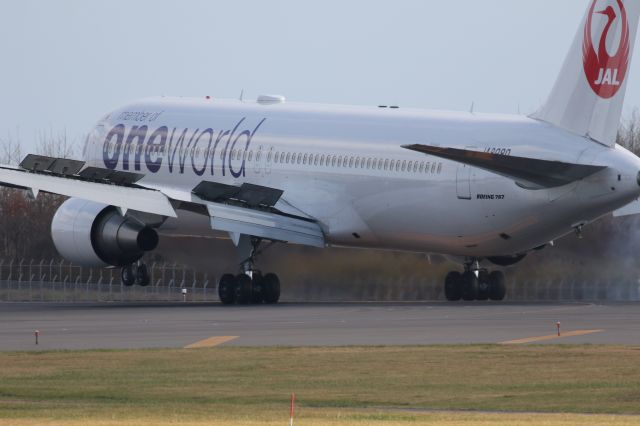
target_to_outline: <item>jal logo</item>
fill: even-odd
[[[593,91],[600,97],[604,99],[610,99],[618,93],[625,79],[629,67],[630,41],[629,23],[627,17],[627,13],[622,0],[594,0],[588,14],[584,32],[583,57],[585,75]]]

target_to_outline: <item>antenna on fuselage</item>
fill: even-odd
[[[472,114],[474,114],[475,103],[473,100],[470,107],[470,111],[468,111]]]
[[[241,101],[242,103],[243,99],[244,89],[241,89],[240,95],[239,97],[239,101]]]

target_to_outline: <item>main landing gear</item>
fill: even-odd
[[[504,274],[500,271],[489,272],[488,270],[480,268],[478,260],[466,264],[464,273],[454,271],[449,273],[445,280],[445,296],[448,301],[472,301],[476,300],[483,301],[489,300],[500,301],[504,300],[506,293],[506,287]]]
[[[277,275],[273,273],[262,274],[259,270],[255,269],[255,261],[258,255],[274,243],[271,243],[262,250],[258,250],[263,240],[254,237],[242,236],[239,241],[238,248],[242,253],[248,251],[249,255],[241,264],[241,268],[242,272],[236,275],[230,274],[226,274],[221,277],[218,288],[218,292],[220,300],[224,305],[243,304],[275,304],[279,301],[280,295],[280,281]]]
[[[140,286],[145,287],[149,285],[151,280],[146,264],[140,261],[139,261],[134,264],[124,265],[121,270],[121,278],[122,282],[125,286],[130,287],[136,284]]]

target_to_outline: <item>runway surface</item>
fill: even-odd
[[[506,304],[382,303],[310,304],[284,304],[272,306],[244,306],[226,307],[216,304],[16,304],[0,304],[0,351],[32,350],[117,348],[170,348],[224,346],[333,346],[356,345],[402,345],[495,343],[514,344],[571,344],[582,343],[640,345],[640,304]],[[556,322],[561,322],[561,337],[557,337]],[[39,345],[35,344],[34,330],[39,330]]]

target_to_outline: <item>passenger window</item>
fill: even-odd
[[[440,174],[442,170],[442,163],[438,163],[437,173]]]
[[[340,156],[338,157],[338,161],[337,165],[338,167],[342,167],[342,156]]]
[[[423,173],[425,168],[425,164],[424,162],[420,162],[420,170],[419,168],[420,173]]]
[[[431,169],[431,173],[434,174],[435,174],[436,168],[437,166],[435,162],[432,165]]]
[[[411,172],[413,168],[413,161],[409,161],[407,169],[410,173]]]
[[[262,151],[259,150],[256,155],[256,162],[259,162],[261,158]]]
[[[325,156],[326,155],[322,154],[320,160],[320,166],[324,166],[325,160]]]
[[[248,161],[251,162],[253,158],[253,151],[250,151],[248,157]]]
[[[388,170],[389,166],[389,161],[390,160],[386,159],[384,161],[384,170]]]
[[[276,153],[274,157],[274,163],[276,163],[276,165],[279,161],[279,154],[281,153],[277,152]]]
[[[360,168],[360,159],[358,156],[355,161],[355,168]]]
[[[350,157],[349,162],[349,167],[352,168],[353,168],[354,164],[354,158],[352,157]]]
[[[271,162],[273,153],[274,152],[270,151],[269,152],[267,159],[268,162]]]
[[[417,160],[414,164],[413,168],[413,172],[416,173],[418,170],[418,163]]]
[[[406,167],[407,163],[405,159],[402,164],[402,172],[405,172],[406,171]]]
[[[367,158],[366,164],[366,168],[369,169],[370,169],[371,165],[371,158]]]
[[[395,166],[395,160],[391,160],[389,169],[390,169],[392,172]]]
[[[308,158],[307,154],[304,154],[303,160],[303,164],[306,165],[307,163]]]
[[[334,168],[336,165],[336,161],[337,159],[335,155],[333,156],[332,157],[331,164]]]
[[[397,172],[400,171],[400,167],[401,163],[399,159],[396,163],[396,168],[395,168]]]

